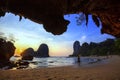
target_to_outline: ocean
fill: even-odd
[[[28,62],[30,62],[29,67],[30,68],[35,68],[50,67],[57,67],[66,66],[70,66],[78,64],[78,61],[77,57],[49,57],[47,58],[35,58],[31,61]],[[95,58],[85,57],[81,57],[80,59],[80,63],[79,64],[82,66],[94,63],[99,62],[101,62],[101,59]]]
[[[56,67],[69,66],[70,66],[74,65],[79,64],[79,66],[84,66],[89,65],[93,63],[102,63],[106,62],[106,59],[105,58],[101,58],[100,56],[100,58],[96,57],[80,57],[80,63],[78,63],[78,58],[76,57],[52,57],[42,58],[38,58],[34,57],[32,61],[26,60],[21,60],[24,62],[29,62],[29,64],[27,68],[29,69],[40,68]]]

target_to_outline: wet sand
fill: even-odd
[[[91,66],[70,66],[62,67],[48,68],[32,69],[27,69],[21,70],[23,69],[15,70],[0,70],[0,80],[120,80],[120,56],[114,56],[110,58],[109,58],[107,63],[99,64],[94,63],[89,65],[93,65]],[[97,65],[94,65],[95,64]]]

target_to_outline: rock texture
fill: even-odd
[[[86,16],[86,25],[88,22],[88,15],[91,14],[92,14],[92,17],[96,25],[99,26],[100,24],[99,19],[101,22],[102,26],[101,33],[106,33],[111,34],[117,37],[120,37],[120,1],[118,0],[34,0],[36,1],[30,0],[0,0],[0,16],[4,16],[6,12],[10,12],[16,15],[19,15],[20,17],[19,21],[20,20],[22,19],[22,16],[31,20],[38,23],[43,24],[46,31],[51,32],[54,34],[61,34],[66,31],[69,21],[65,20],[63,17],[63,15],[68,14],[79,13],[83,12]]]
[[[7,41],[3,39],[0,38],[0,68],[5,66],[9,66],[10,63],[9,62],[10,57],[12,57],[13,56],[15,51],[15,47],[13,43],[9,41]]]
[[[29,48],[25,50],[21,53],[22,59],[23,60],[32,60],[33,59],[34,51],[32,48]]]
[[[77,55],[76,56],[79,54],[80,45],[79,41],[75,41],[73,45],[73,55]]]
[[[35,57],[49,57],[49,49],[47,45],[48,44],[41,44],[38,49],[36,53],[37,56]]]

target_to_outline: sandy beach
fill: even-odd
[[[47,68],[31,69],[27,69],[21,70],[23,69],[15,70],[0,70],[0,80],[120,80],[120,56],[114,56],[110,58],[109,58],[107,63],[102,64],[98,64],[98,66],[96,63],[92,64],[89,64],[93,66],[85,66],[87,67],[81,66],[69,66],[61,67]],[[97,65],[94,65],[95,64]]]

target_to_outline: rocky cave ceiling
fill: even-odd
[[[24,17],[29,19],[40,24],[43,24],[45,30],[54,34],[57,35],[61,34],[66,31],[67,27],[67,26],[69,23],[69,21],[64,19],[64,17],[63,16],[67,14],[77,14],[82,12],[85,14],[86,18],[86,25],[88,22],[88,15],[92,14],[92,18],[96,25],[99,26],[100,24],[99,20],[97,19],[99,18],[101,22],[102,26],[101,33],[105,33],[110,34],[117,37],[120,37],[120,1],[118,0],[0,0],[0,17],[3,16],[5,16],[5,13],[10,12],[16,15],[19,15],[21,21],[22,17]]]

